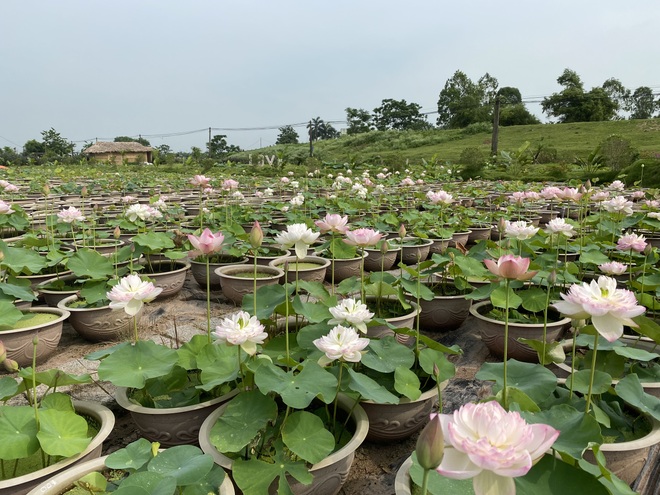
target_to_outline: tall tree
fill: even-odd
[[[593,88],[589,91],[585,92],[583,84],[578,74],[570,69],[565,69],[556,81],[565,88],[560,92],[544,98],[541,104],[544,113],[551,117],[556,117],[561,123],[611,120],[616,116],[619,105],[617,99],[622,87],[618,81],[611,79],[605,82],[603,86]]]
[[[414,103],[407,103],[406,100],[383,99],[380,106],[373,110],[373,122],[377,130],[383,131],[388,129],[399,130],[424,130],[430,128],[430,124],[426,121],[426,116],[420,113],[421,105]]]
[[[66,140],[53,128],[48,129],[50,130],[42,131],[41,133],[45,150],[45,159],[65,157],[72,154],[75,148],[75,144]]]
[[[366,110],[353,108],[349,107],[345,109],[346,113],[346,119],[348,124],[347,133],[350,135],[368,132],[372,129],[372,114]]]
[[[653,117],[655,110],[660,108],[660,101],[656,101],[652,89],[646,86],[641,86],[634,90],[628,102],[628,109],[631,111],[629,119],[649,119]]]
[[[500,108],[499,125],[504,126],[540,124],[540,120],[528,110],[522,101],[522,97],[518,88],[512,87],[501,87],[497,93],[500,100]]]
[[[477,122],[491,122],[494,104],[498,86],[498,81],[487,73],[475,83],[464,73],[458,69],[445,84],[439,95],[437,125],[443,128],[462,128]]]
[[[217,159],[227,154],[237,152],[242,150],[237,146],[227,144],[226,135],[215,135],[207,145],[208,156],[211,158]]]
[[[289,125],[279,128],[279,134],[276,141],[276,144],[298,144],[299,136],[293,127]]]

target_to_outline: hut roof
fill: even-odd
[[[105,153],[139,152],[148,152],[153,150],[153,148],[145,146],[137,142],[97,142],[85,150],[84,153],[88,154]]]

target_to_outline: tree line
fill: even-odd
[[[557,79],[557,83],[564,89],[540,100],[542,111],[553,121],[560,123],[602,121],[627,118],[632,119],[645,119],[660,117],[660,100],[649,86],[641,86],[632,91],[624,87],[618,79],[609,78],[600,85],[587,90],[578,74],[567,67]],[[481,123],[492,123],[497,102],[499,102],[499,126],[539,124],[540,120],[527,109],[518,87],[500,87],[496,78],[487,73],[476,81],[471,80],[464,72],[458,70],[446,82],[438,96],[436,126],[441,129],[455,129]],[[375,130],[426,130],[436,127],[427,120],[428,115],[421,112],[422,106],[405,100],[383,99],[380,106],[371,111],[361,108],[346,108],[347,134],[358,134]],[[298,143],[298,135],[292,126],[281,127],[277,144]],[[317,133],[315,139],[330,139],[337,136],[333,133]],[[316,125],[327,125],[319,118],[315,118]]]

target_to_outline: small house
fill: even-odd
[[[105,162],[113,164],[130,163],[151,163],[153,160],[153,148],[141,144],[137,142],[97,142],[85,150],[84,153],[90,160],[98,162]]]

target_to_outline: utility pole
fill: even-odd
[[[208,129],[208,140],[207,149],[210,150],[211,139],[212,139],[211,133],[212,131],[210,126]]]
[[[493,126],[491,148],[491,156],[497,156],[498,150],[499,126],[500,102],[500,98],[499,93],[495,99],[495,105],[493,119]]]

